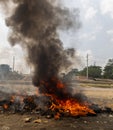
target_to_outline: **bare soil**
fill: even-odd
[[[16,114],[12,115],[2,114],[0,116],[0,130],[76,130],[74,129],[79,130],[113,130],[113,115],[105,114],[100,114],[94,117],[87,117],[73,118],[67,117],[69,118],[63,118],[59,120],[51,119],[47,119],[43,117],[39,117],[36,115],[20,115]],[[28,117],[32,118],[31,121],[32,122],[25,123],[25,118],[26,118]],[[34,120],[40,118],[40,123],[34,123]]]
[[[97,115],[97,116],[76,117],[75,118],[67,117],[56,120],[54,118],[50,119],[48,119],[45,117],[39,116],[36,114],[22,114],[24,115],[18,114],[0,114],[0,130],[113,130],[113,113],[102,113],[98,114]],[[97,88],[92,87],[88,88],[87,87],[85,88],[80,88],[81,90],[92,102],[97,104],[101,107],[110,107],[113,111],[113,89],[111,88]],[[32,86],[27,85],[27,87],[25,87],[21,85],[21,92],[26,91],[26,93],[30,93],[28,92],[31,91]],[[3,85],[3,83],[1,87],[4,92],[6,90],[9,91],[6,89],[10,88],[10,93],[11,91],[10,85]],[[12,87],[14,92],[18,90],[19,92],[19,85]],[[31,118],[30,122],[27,122],[26,124],[25,119],[27,118]],[[38,122],[36,123],[33,121],[37,120],[38,118]],[[32,91],[33,93],[34,91],[34,87]],[[76,92],[76,87],[75,90]]]

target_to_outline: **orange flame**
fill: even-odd
[[[90,108],[88,103],[86,101],[86,103],[84,102],[82,103],[77,100],[76,99],[72,97],[68,97],[68,94],[67,97],[64,99],[59,98],[56,94],[55,96],[55,93],[50,94],[46,93],[45,95],[51,97],[52,103],[52,105],[50,107],[51,110],[57,112],[57,113],[54,118],[57,119],[59,119],[62,114],[72,116],[86,116],[87,114],[91,114],[95,115],[96,113],[91,109]],[[56,89],[63,90],[64,93],[66,89],[65,90],[65,86],[61,81],[57,81],[56,87],[58,88]]]
[[[56,120],[60,118],[61,114],[60,116],[60,113],[57,113],[54,117]]]
[[[57,83],[57,88],[62,89],[65,87],[63,83],[59,81]]]
[[[38,96],[39,96],[39,92],[37,88],[35,91],[35,95]]]
[[[95,112],[86,105],[81,104],[75,100],[74,99],[62,100],[58,100],[57,98],[56,103],[51,102],[53,103],[52,104],[50,108],[52,111],[58,110],[59,111],[59,115],[57,112],[57,116],[56,114],[55,118],[58,118],[58,115],[60,119],[60,114],[65,114],[66,115],[67,114],[71,116],[84,116],[90,113],[91,114],[95,114]]]
[[[3,107],[6,111],[9,107],[7,104],[4,104]]]
[[[11,100],[12,104],[15,100],[15,96],[11,96],[10,102]]]

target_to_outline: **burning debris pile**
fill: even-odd
[[[9,40],[12,45],[19,44],[28,52],[28,56],[27,60],[30,65],[33,66],[34,70],[33,82],[34,86],[38,87],[40,94],[49,99],[48,103],[43,106],[47,107],[47,111],[55,112],[54,117],[58,118],[62,115],[79,116],[77,115],[83,116],[89,114],[95,114],[95,112],[90,108],[90,104],[86,101],[82,100],[81,101],[72,93],[73,91],[67,84],[65,80],[65,82],[60,79],[59,75],[62,70],[66,70],[70,67],[72,63],[70,59],[75,58],[75,49],[64,49],[63,44],[59,37],[59,31],[65,31],[71,28],[78,29],[80,25],[78,18],[78,10],[74,11],[74,14],[71,13],[66,9],[59,4],[57,6],[55,1],[60,2],[57,0],[52,1],[50,0],[6,0],[0,0],[0,2],[6,4],[12,2],[15,8],[9,18],[6,19],[6,23],[8,27],[12,30],[10,33]],[[7,104],[7,102],[2,105],[5,110],[9,110],[9,106],[17,106],[11,104],[18,104],[16,109],[23,110],[31,110],[35,109],[38,105],[36,102],[41,98],[37,97],[23,97],[21,102],[19,97],[19,102],[17,99],[18,95],[17,97],[11,97],[11,99]]]
[[[75,98],[70,98],[66,100],[61,100],[54,97],[54,99],[51,95],[39,96],[35,95],[31,96],[19,95],[16,94],[16,95],[10,97],[4,100],[0,100],[0,113],[19,113],[23,114],[28,113],[33,113],[45,116],[55,117],[53,118],[58,119],[61,117],[65,117],[69,116],[73,117],[80,116],[92,115],[96,115],[96,114],[93,109],[89,108],[93,105],[91,104],[89,105],[87,101],[86,104],[84,104],[79,101]]]

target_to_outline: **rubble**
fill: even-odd
[[[113,115],[109,115],[110,118],[113,118]]]
[[[51,119],[52,117],[52,115],[47,115],[46,117],[47,119]]]
[[[27,123],[31,122],[32,118],[30,117],[28,117],[24,119],[25,123]]]
[[[37,120],[32,121],[35,123],[42,123],[42,120],[41,119],[37,119]]]

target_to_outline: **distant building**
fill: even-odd
[[[9,65],[5,64],[1,64],[0,67],[0,72],[5,73],[7,73],[11,71],[11,69]]]
[[[5,64],[1,64],[0,67],[0,80],[19,80],[25,77],[21,74],[20,74],[16,71],[12,71],[11,67],[9,65]]]
[[[11,69],[9,65],[5,64],[1,64],[0,67],[0,79],[4,79],[6,76],[7,78],[7,76],[11,71]]]

